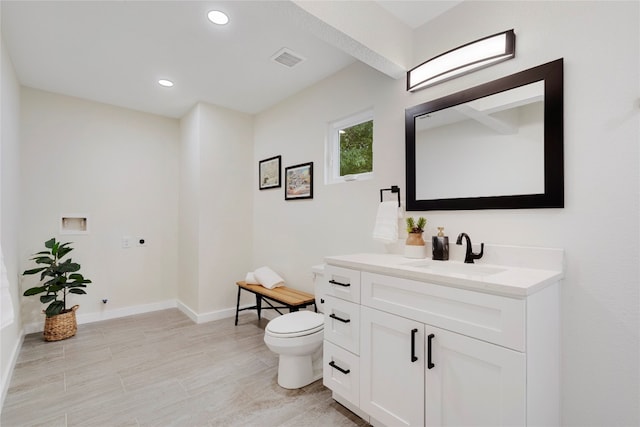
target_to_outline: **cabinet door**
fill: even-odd
[[[362,306],[361,310],[360,381],[360,407],[374,419],[388,426],[424,426],[424,324]]]
[[[526,363],[524,353],[519,352],[438,328],[425,326],[426,358],[425,410],[427,426],[518,426],[525,425],[526,413]]]

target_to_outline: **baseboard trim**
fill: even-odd
[[[186,315],[194,322],[200,324],[223,319],[235,317],[236,307],[212,311],[202,314],[198,314],[182,302],[178,301],[177,304],[177,308]],[[271,313],[271,310],[264,310],[262,313],[262,317],[271,320],[277,316],[277,313]],[[249,304],[239,306],[242,309],[252,306]]]
[[[4,403],[8,390],[11,381],[14,368],[16,364],[19,353],[24,341],[25,334],[24,329],[20,332],[20,336],[15,345],[12,351],[10,358],[11,359],[6,369],[2,376],[2,380],[0,402],[0,415],[5,404]]]
[[[159,302],[121,308],[113,310],[105,310],[100,312],[88,313],[84,314],[80,313],[76,315],[77,324],[84,324],[134,315],[147,313],[177,307],[177,300],[167,300]],[[44,329],[44,321],[40,322],[33,322],[24,326],[24,335],[33,333],[42,332]]]

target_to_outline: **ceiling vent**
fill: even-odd
[[[289,68],[292,68],[307,59],[287,48],[283,48],[276,53],[271,57],[271,60]]]

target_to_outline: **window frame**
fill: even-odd
[[[349,116],[329,123],[328,126],[328,134],[326,142],[325,177],[325,184],[332,184],[359,180],[372,179],[374,172],[372,163],[372,171],[349,175],[340,176],[340,130],[361,124],[369,121],[373,121],[372,134],[372,153],[374,146],[374,140],[373,135],[375,126],[374,115],[374,111],[372,108],[367,110],[356,113]]]

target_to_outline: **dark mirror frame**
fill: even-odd
[[[408,211],[446,210],[549,208],[564,208],[563,137],[563,58],[484,84],[409,108],[405,110],[406,144],[406,195]],[[544,194],[525,194],[489,197],[478,197],[416,200],[415,119],[420,116],[535,82],[544,80]],[[458,174],[453,163],[450,170],[452,175]],[[454,175],[448,179],[456,179]]]

